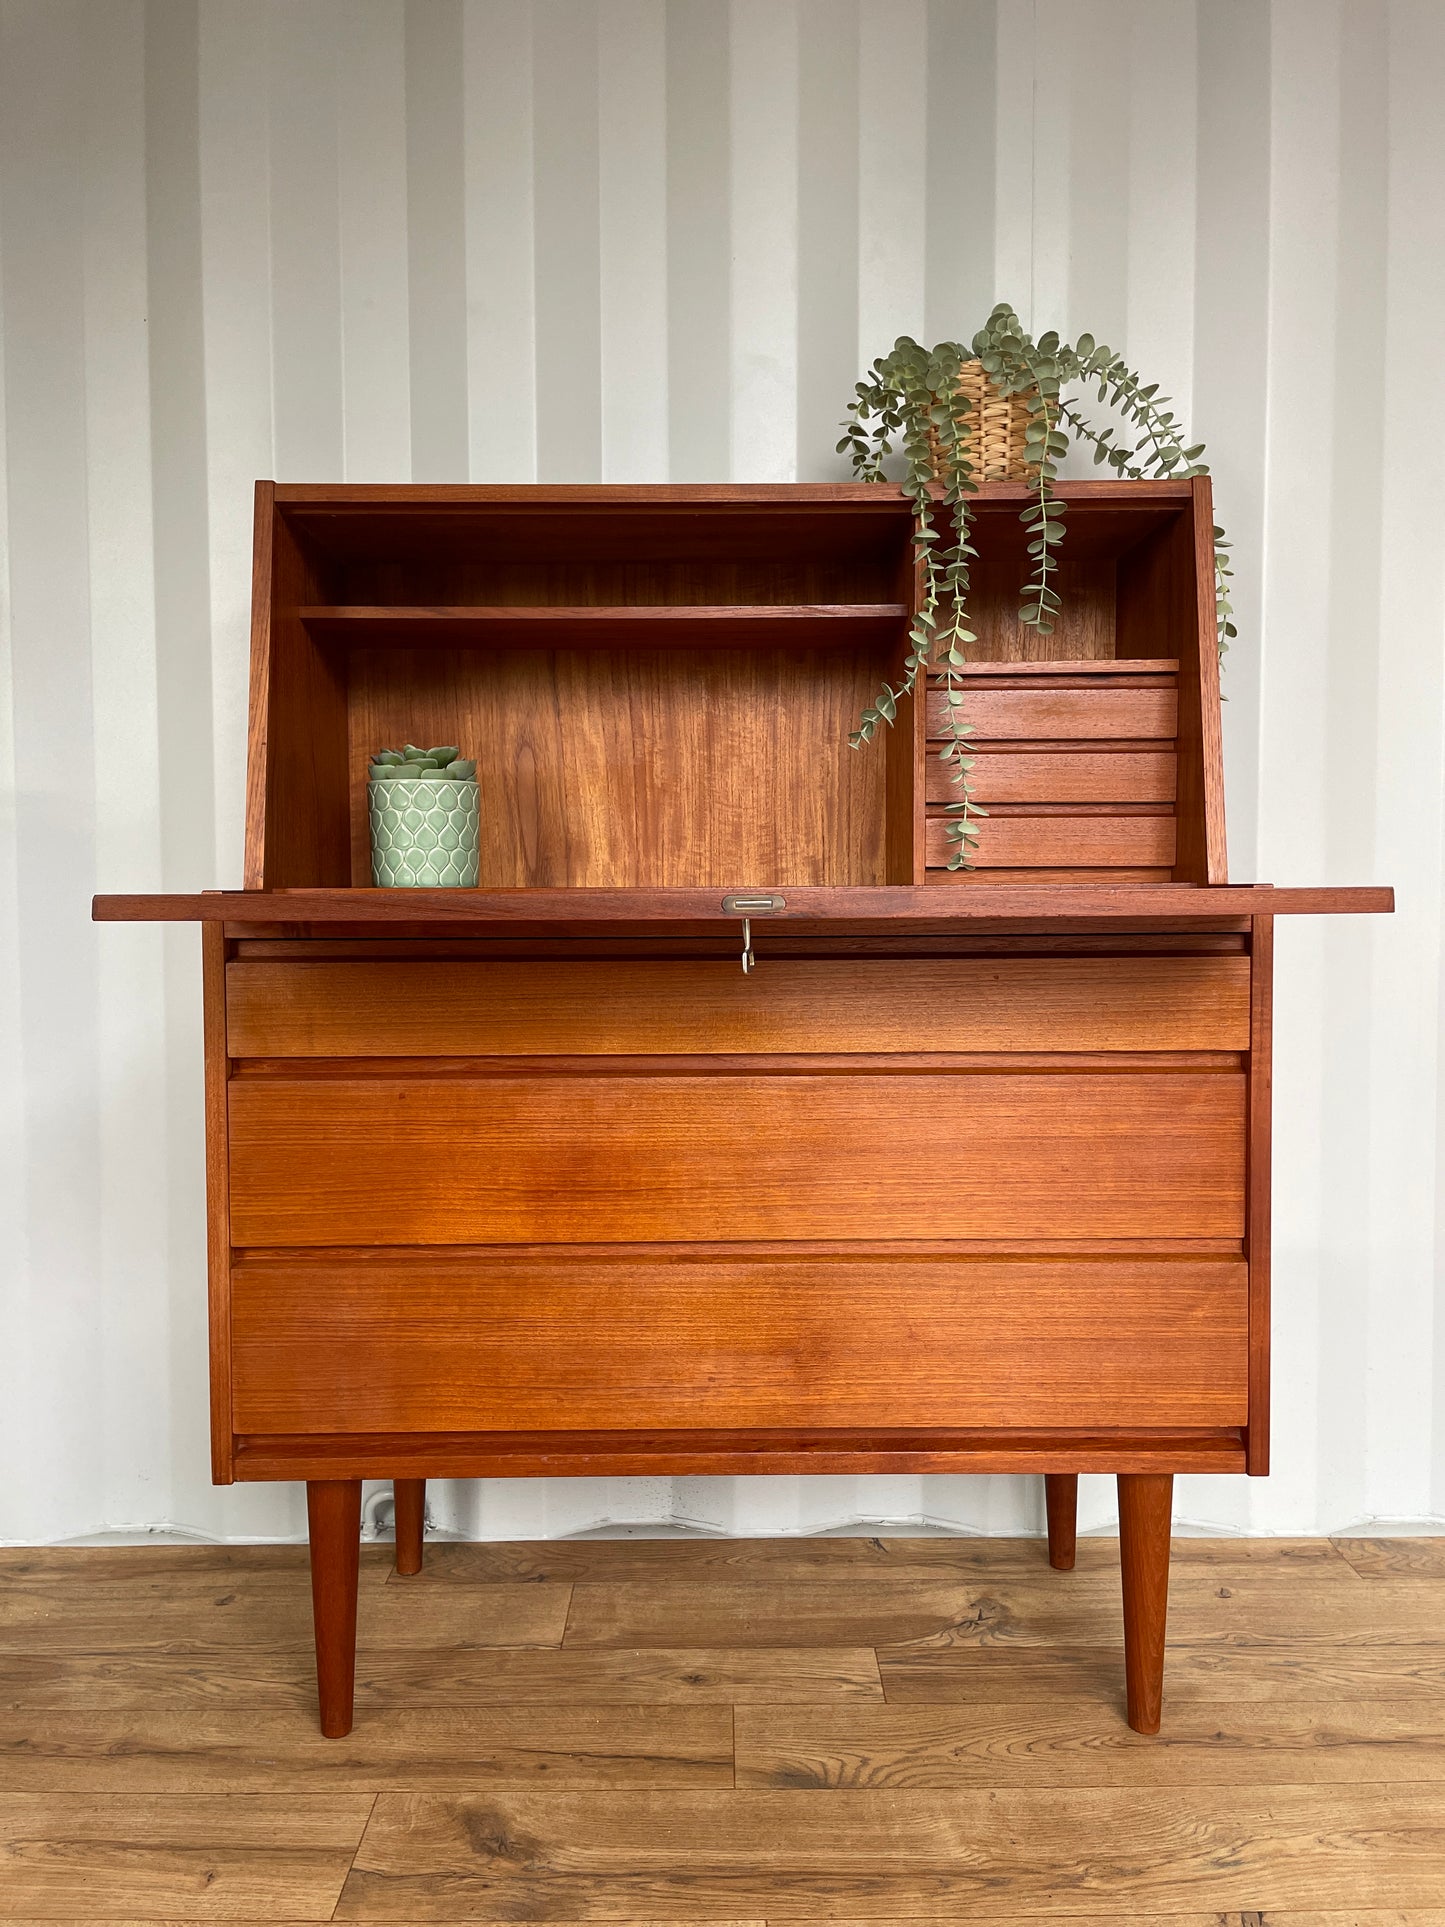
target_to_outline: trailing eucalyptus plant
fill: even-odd
[[[1025,454],[1032,495],[1021,516],[1029,535],[1030,578],[1021,586],[1019,620],[1046,636],[1061,605],[1055,584],[1066,506],[1053,494],[1058,465],[1075,437],[1092,444],[1095,464],[1106,464],[1123,479],[1184,478],[1207,473],[1203,443],[1185,446],[1183,429],[1154,383],[1146,385],[1118,353],[1083,333],[1072,345],[1051,330],[1034,340],[1011,307],[1000,303],[968,347],[950,341],[928,350],[902,336],[857,386],[837,451],[850,453],[855,474],[864,481],[885,481],[884,462],[897,450],[903,458],[902,488],[914,504],[914,546],[923,567],[923,591],[899,685],[886,682],[849,737],[855,748],[869,742],[930,667],[942,673],[948,728],[940,759],[950,765],[959,799],[949,805],[950,869],[970,868],[979,819],[987,814],[973,799],[971,737],[961,679],[975,635],[968,623],[970,564],[975,560],[968,497],[976,491],[970,424],[972,404],[958,385],[963,364],[975,360],[1000,396],[1019,397],[1027,411]],[[1214,526],[1216,603],[1220,652],[1236,634],[1229,594],[1231,572],[1224,530]],[[1095,426],[1067,389],[1093,389],[1122,425]],[[935,515],[940,508],[951,514],[951,535],[942,536]]]

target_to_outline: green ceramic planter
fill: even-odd
[[[368,792],[373,885],[383,887],[477,887],[479,872],[479,795],[476,780],[419,777],[369,781]]]

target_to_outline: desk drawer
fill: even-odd
[[[328,1057],[1001,1051],[1242,1051],[1249,1047],[1249,963],[1244,955],[1158,957],[846,960],[768,959],[751,978],[723,961],[469,962],[233,962],[227,970],[228,1048],[235,1057]]]
[[[1239,1259],[725,1258],[598,1253],[588,1255],[363,1253],[243,1259],[233,1273],[233,1419],[237,1432],[298,1433],[773,1427],[1223,1427],[1245,1423],[1247,1360],[1246,1265]]]
[[[240,1074],[229,1085],[232,1244],[260,1246],[968,1239],[1242,1237],[1244,1214],[1245,1080],[1238,1072],[822,1072],[811,1074],[621,1074],[600,1069],[596,1074]]]

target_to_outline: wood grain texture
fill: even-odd
[[[1168,1599],[1173,1480],[1171,1475],[1119,1475],[1118,1482],[1120,1542],[1128,1724],[1133,1730],[1146,1735],[1157,1734],[1160,1729]]]
[[[673,1590],[650,1580],[577,1581],[564,1642],[566,1649],[666,1645],[740,1648],[774,1643],[782,1626],[798,1644],[871,1645],[884,1667],[914,1648],[931,1656],[962,1647],[1055,1644],[1072,1633],[1081,1641],[1120,1646],[1119,1583],[1113,1572],[1077,1576],[1066,1588],[1043,1560],[1031,1573],[876,1576],[863,1585],[844,1571],[800,1578],[720,1577]]]
[[[179,1660],[191,1649],[212,1653],[239,1648],[309,1651],[313,1640],[305,1563],[238,1584],[234,1573],[212,1573],[182,1582],[170,1574],[147,1581],[10,1580],[0,1594],[0,1655],[24,1654],[42,1634],[49,1650],[74,1654],[169,1652]],[[359,1636],[363,1644],[408,1647],[419,1637],[478,1646],[554,1646],[561,1641],[569,1602],[568,1587],[519,1583],[490,1590],[485,1603],[455,1589],[432,1613],[429,1633],[419,1633],[403,1587],[386,1588],[387,1559],[362,1564],[358,1611]]]
[[[373,1730],[367,1712],[474,1707],[794,1704],[816,1706],[839,1698],[882,1701],[878,1665],[873,1650],[799,1646],[739,1649],[558,1650],[554,1648],[488,1648],[458,1641],[454,1615],[421,1599],[407,1608],[422,1644],[409,1646],[369,1642],[364,1615],[359,1631],[357,1705],[367,1733]],[[167,1708],[197,1713],[285,1711],[291,1733],[322,1743],[314,1728],[315,1678],[310,1648],[255,1645],[209,1648],[192,1644],[173,1652],[123,1649],[107,1653],[42,1651],[33,1638],[22,1652],[0,1651],[0,1680],[8,1709],[37,1714],[34,1730],[47,1730],[51,1713],[107,1711],[127,1730],[132,1715]]]
[[[350,882],[347,752],[348,681],[335,657],[308,635],[298,616],[298,606],[318,599],[324,569],[299,541],[286,516],[257,493],[256,584],[270,561],[264,587],[268,613],[253,627],[253,649],[266,655],[263,666],[253,662],[248,751],[248,831],[246,877],[249,887],[342,886]],[[260,528],[261,517],[269,520],[269,531]]]
[[[851,751],[847,734],[880,680],[886,657],[880,649],[782,649],[487,650],[378,648],[349,651],[351,882],[370,883],[365,766],[376,749],[410,739],[460,744],[477,758],[481,824],[480,882],[485,887],[658,887],[714,885],[719,889],[884,884],[885,774],[883,756]]]
[[[929,703],[923,695],[872,757],[846,753],[847,730],[884,672],[896,678],[917,588],[908,504],[892,489],[260,490],[247,882],[268,887],[221,900],[119,899],[97,914],[191,916],[209,924],[211,1157],[226,1194],[212,1225],[216,1265],[257,1252],[242,1366],[235,1305],[216,1299],[215,1466],[223,1477],[305,1477],[312,1488],[323,1724],[337,1735],[349,1726],[359,1480],[380,1474],[401,1482],[400,1564],[412,1564],[425,1477],[998,1470],[1121,1475],[1130,1719],[1157,1725],[1157,1696],[1169,1527],[1153,1495],[1178,1471],[1264,1466],[1263,1193],[1268,1124],[1236,1043],[1154,1043],[1182,981],[1140,999],[1116,957],[1113,1007],[1079,983],[1030,990],[1007,1043],[960,1041],[954,1011],[1001,1009],[982,954],[926,1008],[895,957],[889,1010],[907,1010],[916,1029],[894,1049],[859,1050],[880,1000],[839,1011],[822,979],[798,988],[781,1029],[738,1045],[758,1007],[682,999],[665,1042],[635,985],[629,1010],[596,979],[566,999],[590,1040],[567,1052],[540,1008],[533,1051],[483,1001],[462,1045],[365,1046],[404,987],[389,956],[360,1025],[305,1050],[236,1057],[214,1018],[223,947],[249,935],[716,943],[740,935],[721,898],[742,889],[789,897],[771,932],[856,943],[1019,936],[1234,936],[1275,913],[1388,907],[1389,895],[1226,891],[1206,484],[1071,487],[1066,614],[1052,638],[1022,635],[1012,606],[1025,557],[1019,490],[978,496],[976,734],[1020,793],[992,799],[979,889],[938,889],[941,823],[927,821]],[[477,747],[483,792],[482,891],[368,893],[364,770],[371,750],[407,736]],[[495,1596],[485,1630],[455,1586],[439,1610],[460,1650],[507,1633],[547,1645],[596,1604],[542,1581],[530,1606]],[[1000,1635],[1000,1602],[972,1590],[944,1624],[893,1640],[938,1655]],[[900,1216],[915,1233],[914,1271],[864,1242]],[[402,1591],[361,1584],[361,1628],[392,1627]],[[280,1571],[269,1600],[240,1608],[289,1651]],[[1259,1061],[1259,972],[1255,971],[1247,1040]],[[1201,1646],[1241,1628],[1213,1609]],[[421,1261],[358,1263],[359,1244]],[[821,1271],[783,1275],[809,1242]],[[1257,1276],[1247,1301],[1240,1249],[1247,1236]],[[1183,1026],[1223,1018],[1196,997]],[[842,1041],[817,1042],[820,1004]]]
[[[370,1795],[193,1795],[160,1797],[129,1793],[0,1792],[0,1892],[7,1917],[30,1914],[44,1918],[71,1915],[89,1922],[155,1913],[169,1919],[181,1914],[208,1921],[251,1915],[270,1920],[326,1921],[332,1913],[373,1805]]]
[[[1101,738],[1112,742],[1127,739],[1173,741],[1177,727],[1177,699],[1174,689],[1157,687],[1119,688],[1105,685],[1072,689],[1049,686],[1003,689],[987,684],[966,688],[966,711],[976,737],[982,741],[1063,739],[1072,742]],[[932,742],[946,734],[946,699],[940,691],[930,689],[928,700],[928,735]]]
[[[814,606],[885,605],[902,600],[898,565],[908,557],[906,530],[895,517],[838,516],[814,510],[780,524],[775,517],[693,520],[690,544],[686,521],[573,515],[553,524],[505,513],[470,516],[422,534],[417,523],[389,516],[373,517],[347,541],[332,573],[334,599],[343,607],[386,607],[407,616],[439,609],[493,616],[513,610],[643,612],[658,610],[757,610],[761,615]],[[628,524],[639,545],[627,551]]]
[[[909,926],[922,934],[943,934],[956,927],[1060,929],[1118,919],[1135,929],[1209,930],[1257,915],[1388,914],[1394,911],[1394,889],[1369,886],[1278,888],[1267,885],[1196,887],[1093,881],[1071,886],[1022,884],[993,891],[986,902],[965,891],[941,896],[934,887],[789,887],[787,911],[777,916],[777,927],[807,933],[815,922],[825,930],[836,922],[866,935],[871,927]],[[737,918],[724,918],[716,889],[570,889],[306,890],[100,895],[91,900],[94,921],[215,921],[236,926],[269,926],[273,931],[339,924],[361,934],[371,927],[410,925],[570,926],[579,933],[594,925],[693,925],[693,934],[732,934]]]
[[[243,879],[246,890],[260,890],[266,883],[267,750],[272,678],[272,604],[273,536],[275,517],[275,483],[258,479],[254,489],[252,584],[248,706],[248,726]]]
[[[351,647],[381,644],[431,647],[610,649],[666,644],[672,648],[720,647],[847,648],[893,642],[901,628],[905,612],[902,603],[824,604],[680,605],[637,604],[624,606],[318,606],[299,609],[299,618],[313,637]]]
[[[1414,1578],[1445,1581],[1445,1534],[1437,1537],[1387,1538],[1342,1536],[1332,1540],[1332,1544],[1355,1572],[1369,1579]]]
[[[1209,885],[1228,882],[1219,649],[1214,561],[1212,479],[1205,475],[1192,480],[1194,556],[1195,620],[1191,626],[1197,653],[1198,735],[1204,847],[1202,877]],[[1184,699],[1186,721],[1193,721],[1194,703],[1192,675],[1186,679]]]
[[[1045,1498],[1049,1563],[1052,1568],[1063,1571],[1073,1570],[1076,1562],[1077,1512],[1077,1474],[1060,1473],[1045,1475]]]
[[[1244,1451],[1241,1429],[1166,1431],[1142,1429],[1119,1433],[995,1430],[785,1431],[756,1428],[712,1430],[496,1433],[245,1434],[236,1441],[238,1479],[263,1480],[333,1477],[386,1478],[402,1474],[431,1478],[732,1476],[910,1474],[923,1472],[1037,1474],[1062,1470],[1089,1472],[1243,1473]]]
[[[1245,1050],[1249,1044],[1249,961],[1241,956],[1192,957],[772,960],[749,977],[717,960],[475,963],[455,962],[233,962],[226,975],[228,1044],[236,1057],[297,1057],[840,1052]]]
[[[1256,1910],[1177,1913],[1131,1912],[1128,1927],[1445,1927],[1445,1910],[1355,1909],[1344,1911],[1271,1910],[1267,1918]],[[1120,1927],[1117,1911],[1104,1914],[1035,1916],[1041,1927]],[[130,1921],[114,1923],[112,1927],[198,1927],[194,1921]],[[885,1920],[870,1914],[867,1927],[922,1927],[919,1917]],[[644,1921],[629,1917],[629,1927],[683,1927],[682,1921]],[[707,1915],[712,1927],[768,1927],[768,1922],[726,1922]],[[43,1927],[92,1927],[90,1921],[47,1919]],[[271,1923],[254,1920],[233,1921],[230,1927],[271,1927]],[[33,1920],[7,1922],[5,1927],[41,1927],[43,1923]],[[555,1920],[551,1918],[551,1927],[581,1927],[581,1923]],[[846,1927],[859,1927],[851,1915]],[[845,1927],[835,1916],[834,1927]],[[410,1923],[407,1927],[422,1927],[422,1923]]]
[[[307,1489],[310,1565],[319,1710],[321,1732],[328,1737],[344,1737],[351,1729],[354,1690],[361,1492],[360,1480],[310,1480]]]
[[[178,1794],[267,1792],[305,1794],[439,1788],[465,1792],[486,1783],[513,1782],[600,1787],[733,1786],[733,1715],[729,1703],[568,1705],[558,1691],[553,1703],[407,1706],[360,1714],[355,1730],[338,1745],[289,1708],[268,1710],[229,1703],[211,1710],[137,1709],[125,1716],[125,1744],[117,1747],[115,1710],[50,1711],[39,1729],[33,1713],[0,1709],[0,1792]]]
[[[1044,1698],[1031,1706],[1009,1701],[958,1706],[739,1707],[736,1717],[737,1785],[798,1790],[845,1788],[935,1789],[1001,1786],[1157,1787],[1445,1782],[1445,1730],[1438,1707],[1415,1700],[1240,1702],[1193,1700],[1170,1712],[1156,1743],[1145,1745],[1117,1720],[1104,1728],[1098,1703],[1086,1696]]]
[[[1257,917],[1252,921],[1249,1086],[1247,1134],[1247,1251],[1250,1268],[1250,1411],[1247,1438],[1248,1471],[1255,1477],[1268,1474],[1270,1454],[1271,1257],[1273,918]]]
[[[1120,1541],[1106,1541],[1109,1564],[1083,1566],[1066,1580],[1049,1569],[1042,1551],[1032,1570],[879,1574],[863,1582],[846,1571],[772,1579],[732,1573],[673,1587],[648,1579],[579,1579],[575,1584],[565,1647],[765,1644],[768,1624],[788,1623],[799,1643],[869,1644],[878,1651],[886,1694],[892,1700],[895,1670],[937,1673],[944,1684],[958,1667],[967,1672],[974,1654],[1022,1647],[1103,1648],[1117,1657],[1122,1646]],[[1344,1568],[1311,1580],[1268,1567],[1226,1573],[1184,1563],[1170,1575],[1169,1651],[1209,1652],[1226,1681],[1237,1655],[1313,1647],[1342,1667],[1378,1648],[1419,1648],[1427,1663],[1443,1645],[1427,1589],[1409,1583],[1365,1582]],[[1255,1698],[1226,1684],[1212,1698]]]
[[[885,765],[885,850],[887,883],[898,886],[917,886],[925,881],[924,830],[924,774],[927,753],[925,692],[915,689],[900,698],[893,727],[886,731],[882,749]],[[898,687],[907,679],[906,659],[913,619],[925,601],[925,572],[923,560],[909,543],[896,560],[896,590],[905,608],[905,618],[890,666],[889,684]]]
[[[1076,815],[1043,812],[989,816],[980,826],[972,864],[979,869],[1065,866],[1118,867],[1151,867],[1166,870],[1174,862],[1175,824],[1172,816],[1145,814]],[[926,863],[933,869],[946,867],[953,852],[946,816],[934,815],[927,820]]]
[[[1126,681],[1132,687],[1144,682],[1163,681],[1178,675],[1178,660],[1154,657],[1117,660],[1111,655],[1106,658],[1079,659],[1057,652],[1045,659],[969,660],[965,671],[968,681],[983,687],[1020,687],[1043,681],[1064,681],[1071,685]]]
[[[1166,877],[1175,862],[1176,842],[1172,805],[1176,788],[1176,680],[1167,674],[1136,674],[1132,661],[1089,664],[1092,674],[1045,673],[1049,665],[1031,662],[1026,673],[1007,676],[1002,661],[965,678],[965,712],[982,753],[972,772],[975,796],[985,810],[970,868],[959,880],[977,881],[993,871],[1116,870]],[[946,767],[933,758],[926,785],[940,812],[928,825],[927,863],[942,870],[953,851],[941,802],[950,800]],[[1128,738],[1168,738],[1168,745],[1148,752],[1128,749]],[[933,729],[943,727],[935,691]],[[1015,753],[1003,748],[1011,738],[1021,745]],[[1109,619],[1113,620],[1111,573]]]
[[[1209,479],[1196,478],[1187,510],[1131,549],[1120,561],[1118,584],[1118,653],[1129,656],[1166,655],[1178,658],[1178,805],[1180,839],[1176,878],[1203,884],[1221,884],[1227,881],[1217,647],[1214,616],[1213,522]]]
[[[379,1252],[372,1263],[250,1260],[235,1272],[235,1413],[241,1432],[333,1432],[795,1426],[1219,1427],[1242,1424],[1246,1413],[1247,1273],[1240,1261],[755,1261],[652,1259],[622,1265],[553,1257],[475,1263]]]
[[[437,1545],[421,1577],[389,1579],[387,1546],[362,1548],[362,1598],[393,1595],[406,1620],[362,1622],[356,1729],[345,1740],[323,1741],[309,1725],[310,1655],[303,1644],[212,1647],[153,1638],[166,1593],[205,1616],[210,1589],[291,1591],[305,1627],[305,1549],[297,1547],[16,1548],[0,1552],[0,1601],[16,1587],[47,1587],[0,1663],[0,1914],[9,1923],[325,1920],[370,1811],[380,1818],[358,1856],[344,1912],[405,1922],[515,1919],[739,1922],[808,1918],[896,1927],[935,1919],[1052,1921],[1055,1927],[1443,1927],[1427,1906],[1445,1848],[1445,1663],[1430,1541],[1368,1542],[1388,1569],[1363,1578],[1329,1542],[1175,1541],[1168,1716],[1159,1739],[1139,1739],[1121,1721],[1118,1542],[1086,1536],[1074,1576],[1049,1573],[1044,1542],[935,1538],[621,1541]],[[517,1594],[569,1589],[653,1601],[654,1621],[770,1617],[788,1646],[481,1648],[467,1642],[458,1603],[486,1624]],[[872,1648],[809,1644],[849,1614],[875,1638],[905,1623],[911,1600],[913,1643],[884,1649],[885,1705]],[[75,1648],[70,1635],[87,1621],[112,1650]]]
[[[1008,517],[975,516],[972,535],[978,552],[970,570],[968,617],[975,639],[969,646],[969,658],[1000,667],[1042,667],[1036,658],[1064,657],[1093,662],[1111,660],[1115,654],[1115,571],[1112,556],[1095,552],[1097,545],[1065,540],[1057,558],[1058,574],[1055,583],[1063,600],[1050,635],[1042,636],[1019,620],[1020,589],[1031,573],[1021,526]]]
[[[1328,1637],[1262,1638],[1234,1645],[1181,1645],[1172,1627],[1166,1675],[1171,1721],[1182,1704],[1200,1702],[1290,1702],[1306,1698],[1334,1702],[1410,1698],[1445,1707],[1445,1641],[1433,1646],[1391,1644],[1335,1646]],[[884,1650],[879,1659],[888,1703],[902,1705],[1040,1702],[1061,1695],[1097,1695],[1099,1705],[1123,1709],[1121,1652],[1116,1629],[1111,1642],[1099,1637],[1071,1641],[1064,1628],[1050,1646],[1001,1645],[989,1649],[958,1647],[939,1652],[909,1648]]]
[[[201,926],[202,954],[203,1029],[209,1367],[209,1426],[212,1481],[225,1485],[233,1481],[233,1426],[231,1408],[231,1344],[228,1089],[231,1067],[227,1047],[226,939],[222,925],[209,923]]]
[[[421,1573],[424,1559],[426,1484],[424,1479],[400,1478],[393,1481],[393,1500],[395,1553],[395,1568],[398,1575],[408,1577]]]
[[[767,518],[784,547],[796,538],[792,522],[799,511],[848,509],[850,534],[872,519],[911,533],[912,504],[899,487],[863,482],[730,482],[694,483],[276,483],[276,497],[302,521],[309,510],[317,527],[339,547],[351,522],[363,541],[377,511],[386,511],[423,532],[438,528],[463,542],[470,532],[468,509],[505,509],[540,524],[546,538],[559,510],[588,511],[631,534],[634,518],[674,524],[688,544],[695,544],[708,525],[700,509],[729,518]],[[1129,480],[1083,478],[1060,481],[1056,494],[1069,507],[1082,506],[1090,516],[1153,509],[1175,512],[1190,499],[1190,483],[1160,478]],[[977,508],[1003,516],[1026,507],[1033,494],[1026,484],[988,480],[979,483],[971,498]]]
[[[430,1549],[425,1585],[486,1585],[495,1583],[648,1580],[671,1587],[749,1574],[761,1580],[852,1577],[861,1585],[883,1577],[933,1580],[943,1573],[996,1576],[1011,1572],[1043,1577],[1047,1562],[1047,1541],[939,1532],[925,1536],[795,1535],[759,1540],[705,1537],[654,1539],[575,1539],[534,1542],[440,1542]],[[1171,1569],[1192,1575],[1181,1583],[1229,1584],[1229,1576],[1265,1569],[1315,1585],[1351,1580],[1352,1568],[1330,1540],[1178,1537],[1171,1547]],[[1119,1548],[1113,1535],[1086,1534],[1076,1540],[1076,1566],[1083,1572],[1117,1573]],[[1364,1543],[1428,1549],[1433,1541],[1414,1540]]]
[[[560,935],[554,930],[520,935],[510,930],[421,928],[417,935],[341,925],[314,936],[270,936],[248,927],[244,935],[231,937],[231,957],[238,961],[332,962],[351,961],[607,961],[648,959],[735,961],[737,948],[730,934],[693,935],[661,930],[617,934],[606,930]],[[1061,929],[1001,935],[967,925],[943,933],[892,930],[859,935],[836,931],[800,935],[790,927],[755,926],[754,949],[768,959],[848,960],[867,958],[1090,956],[1242,955],[1248,952],[1247,918],[1231,930],[1108,929],[1080,930],[1067,920]]]
[[[902,1216],[914,1237],[1240,1236],[1243,1210],[1243,1078],[1232,1073],[1091,1076],[968,1072],[957,1076],[583,1077],[232,1079],[230,1105],[232,1237],[237,1245],[400,1244],[866,1237]],[[940,1185],[934,1173],[955,1155],[969,1159],[968,1185]],[[932,1159],[921,1163],[914,1150],[920,1120],[927,1119]]]
[[[1162,867],[1139,868],[1123,866],[1108,868],[1069,867],[1065,868],[1031,867],[1002,867],[994,869],[984,866],[966,870],[930,869],[927,874],[929,884],[950,887],[965,885],[975,889],[987,885],[990,899],[999,888],[1011,888],[1026,883],[1067,886],[1112,881],[1154,885],[1168,884],[1170,872]]]
[[[1429,1907],[1445,1883],[1445,1786],[1316,1787],[907,1792],[839,1790],[820,1800],[771,1791],[547,1794],[509,1789],[472,1800],[430,1795],[381,1795],[336,1912],[337,1920],[495,1920],[530,1904],[535,1914],[635,1918],[685,1906],[694,1915],[757,1913],[836,1919],[840,1890],[866,1898],[869,1911],[997,1922],[1003,1893],[1013,1920],[1103,1905],[1125,1893],[1134,1906],[1158,1910],[1313,1907],[1349,1891],[1360,1906]]]
[[[150,1540],[140,1543],[0,1547],[0,1594],[13,1585],[57,1584],[57,1597],[75,1596],[78,1604],[90,1588],[124,1583],[127,1592],[164,1583],[177,1591],[208,1588],[243,1571],[249,1579],[300,1575],[303,1580],[309,1563],[306,1544]],[[383,1584],[389,1563],[383,1546],[362,1547],[359,1582],[365,1587],[369,1575]]]
[[[1176,760],[1173,750],[1142,750],[1021,748],[1013,751],[981,750],[974,756],[971,780],[974,797],[980,804],[1125,803],[1173,803],[1176,789]],[[929,802],[945,803],[954,799],[955,789],[949,768],[931,751],[926,762],[926,795]]]

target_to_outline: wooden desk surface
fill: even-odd
[[[755,915],[759,927],[847,924],[851,928],[905,924],[931,931],[1004,922],[1052,923],[1079,919],[1183,924],[1271,915],[1376,914],[1394,911],[1393,889],[1369,886],[1285,888],[1263,885],[1091,884],[1083,885],[952,884],[842,888],[781,886],[785,909]],[[445,922],[450,923],[646,923],[736,927],[741,913],[724,911],[718,889],[283,889],[95,896],[94,920],[280,924]]]

